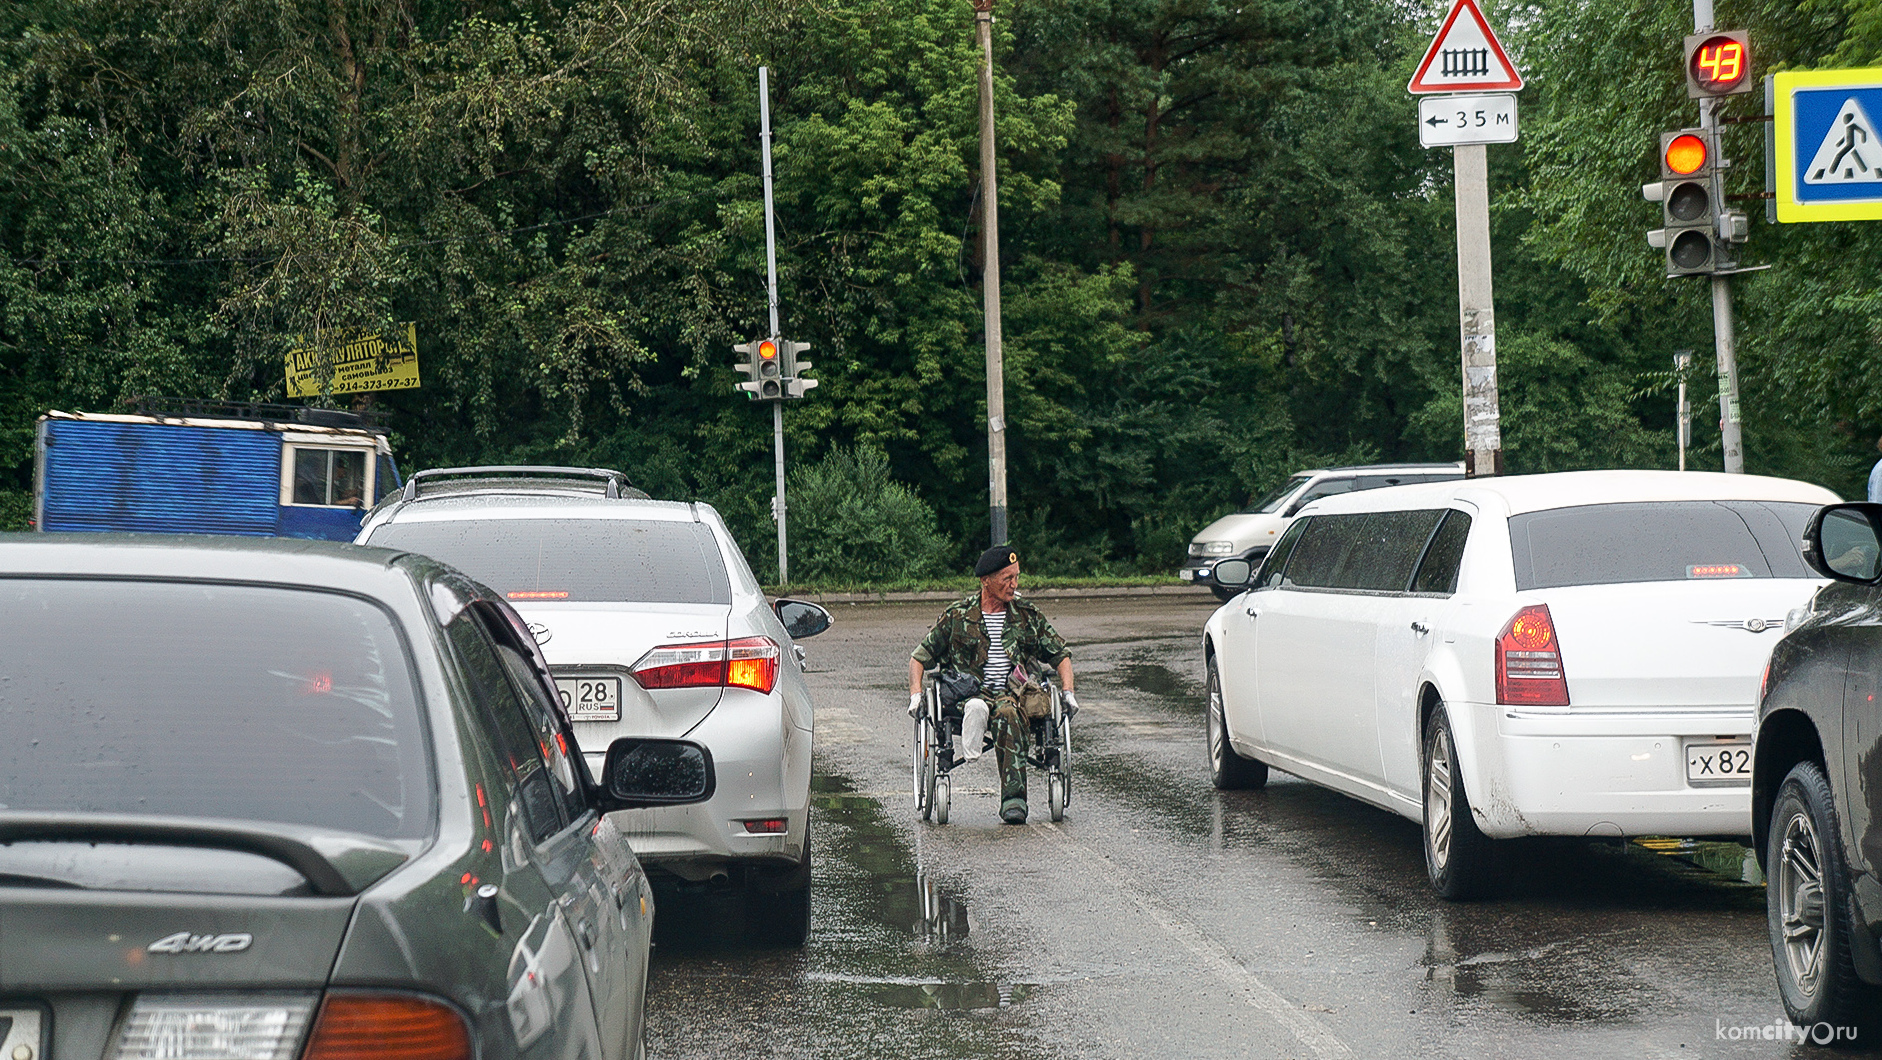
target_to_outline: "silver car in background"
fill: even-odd
[[[808,936],[810,897],[809,792],[813,713],[794,640],[824,631],[831,619],[821,607],[801,601],[769,602],[719,515],[709,505],[649,500],[613,470],[565,468],[465,468],[421,470],[368,516],[357,542],[419,553],[452,565],[504,594],[537,636],[582,745],[601,748],[620,737],[686,738],[709,748],[719,782],[712,800],[692,806],[625,811],[613,817],[650,873],[686,890],[745,889],[748,933],[763,941],[800,946]]]

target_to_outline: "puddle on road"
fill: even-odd
[[[931,875],[891,809],[905,793],[861,790],[846,776],[819,771],[812,776],[812,831],[815,850],[812,936],[802,950],[780,950],[747,945],[737,930],[744,920],[738,894],[727,895],[721,909],[694,902],[697,911],[676,940],[653,951],[647,1006],[649,1056],[817,1057],[821,1060],[875,1060],[883,1056],[1003,1060],[1042,1056],[1035,1037],[1036,1006],[1013,1007],[1033,994],[1034,985],[1004,982],[997,938],[980,938],[968,907],[966,877],[949,875],[950,862]],[[660,918],[685,917],[686,904],[662,899]],[[722,919],[727,929],[706,935]]]
[[[966,1010],[1005,1008],[1027,999],[1037,987],[1029,984],[1001,984],[990,982],[945,982],[913,984],[885,984],[866,990],[867,996],[878,1003],[893,1007],[914,1009]]]
[[[1202,685],[1188,676],[1177,672],[1163,663],[1151,661],[1130,661],[1113,665],[1105,675],[1105,683],[1165,700],[1163,705],[1178,709],[1189,708],[1185,713],[1200,713],[1203,696]]]
[[[855,793],[844,778],[818,774],[813,777],[811,802],[815,809],[840,817],[845,831],[845,845],[854,864],[865,872],[854,884],[862,900],[854,911],[874,922],[892,929],[929,948],[944,948],[968,938],[971,928],[967,902],[950,886],[917,868],[902,837],[887,820],[877,799]]]
[[[1765,879],[1752,849],[1738,843],[1657,837],[1648,837],[1634,840],[1635,845],[1655,853],[1678,859],[1727,878],[1752,885],[1763,886]]]

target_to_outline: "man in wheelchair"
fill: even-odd
[[[1031,726],[1021,705],[1028,664],[1056,668],[1062,705],[1067,716],[1077,712],[1070,656],[1062,639],[1038,608],[1018,597],[1018,554],[1007,545],[988,549],[974,566],[981,590],[950,606],[910,656],[910,716],[922,710],[924,676],[929,667],[937,668],[944,685],[943,703],[949,702],[946,685],[966,685],[954,694],[971,693],[960,700],[963,758],[969,762],[981,756],[986,733],[991,730],[1001,782],[1001,819],[1008,824],[1023,824],[1027,817],[1026,763]]]

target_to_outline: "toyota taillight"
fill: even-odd
[[[1569,696],[1559,643],[1549,610],[1544,603],[1524,606],[1509,621],[1498,638],[1496,656],[1497,703],[1507,705],[1546,706],[1569,706]]]
[[[781,652],[779,646],[768,637],[752,637],[731,641],[728,646],[728,664],[726,682],[727,686],[742,687],[768,694],[775,685]]]
[[[438,1001],[412,995],[364,993],[332,993],[321,1007],[302,1060],[472,1060],[471,1038],[464,1020],[456,1010]]]
[[[775,685],[781,653],[779,646],[768,637],[753,637],[730,641],[713,641],[655,647],[634,664],[632,670],[639,683],[648,690],[703,687],[744,687],[768,694]]]
[[[697,687],[718,687],[724,685],[726,650],[725,640],[655,647],[631,667],[637,680],[646,690]]]

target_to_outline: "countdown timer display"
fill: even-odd
[[[1686,75],[1690,98],[1705,98],[1750,92],[1753,87],[1751,53],[1747,34],[1741,31],[1719,31],[1686,38]]]

